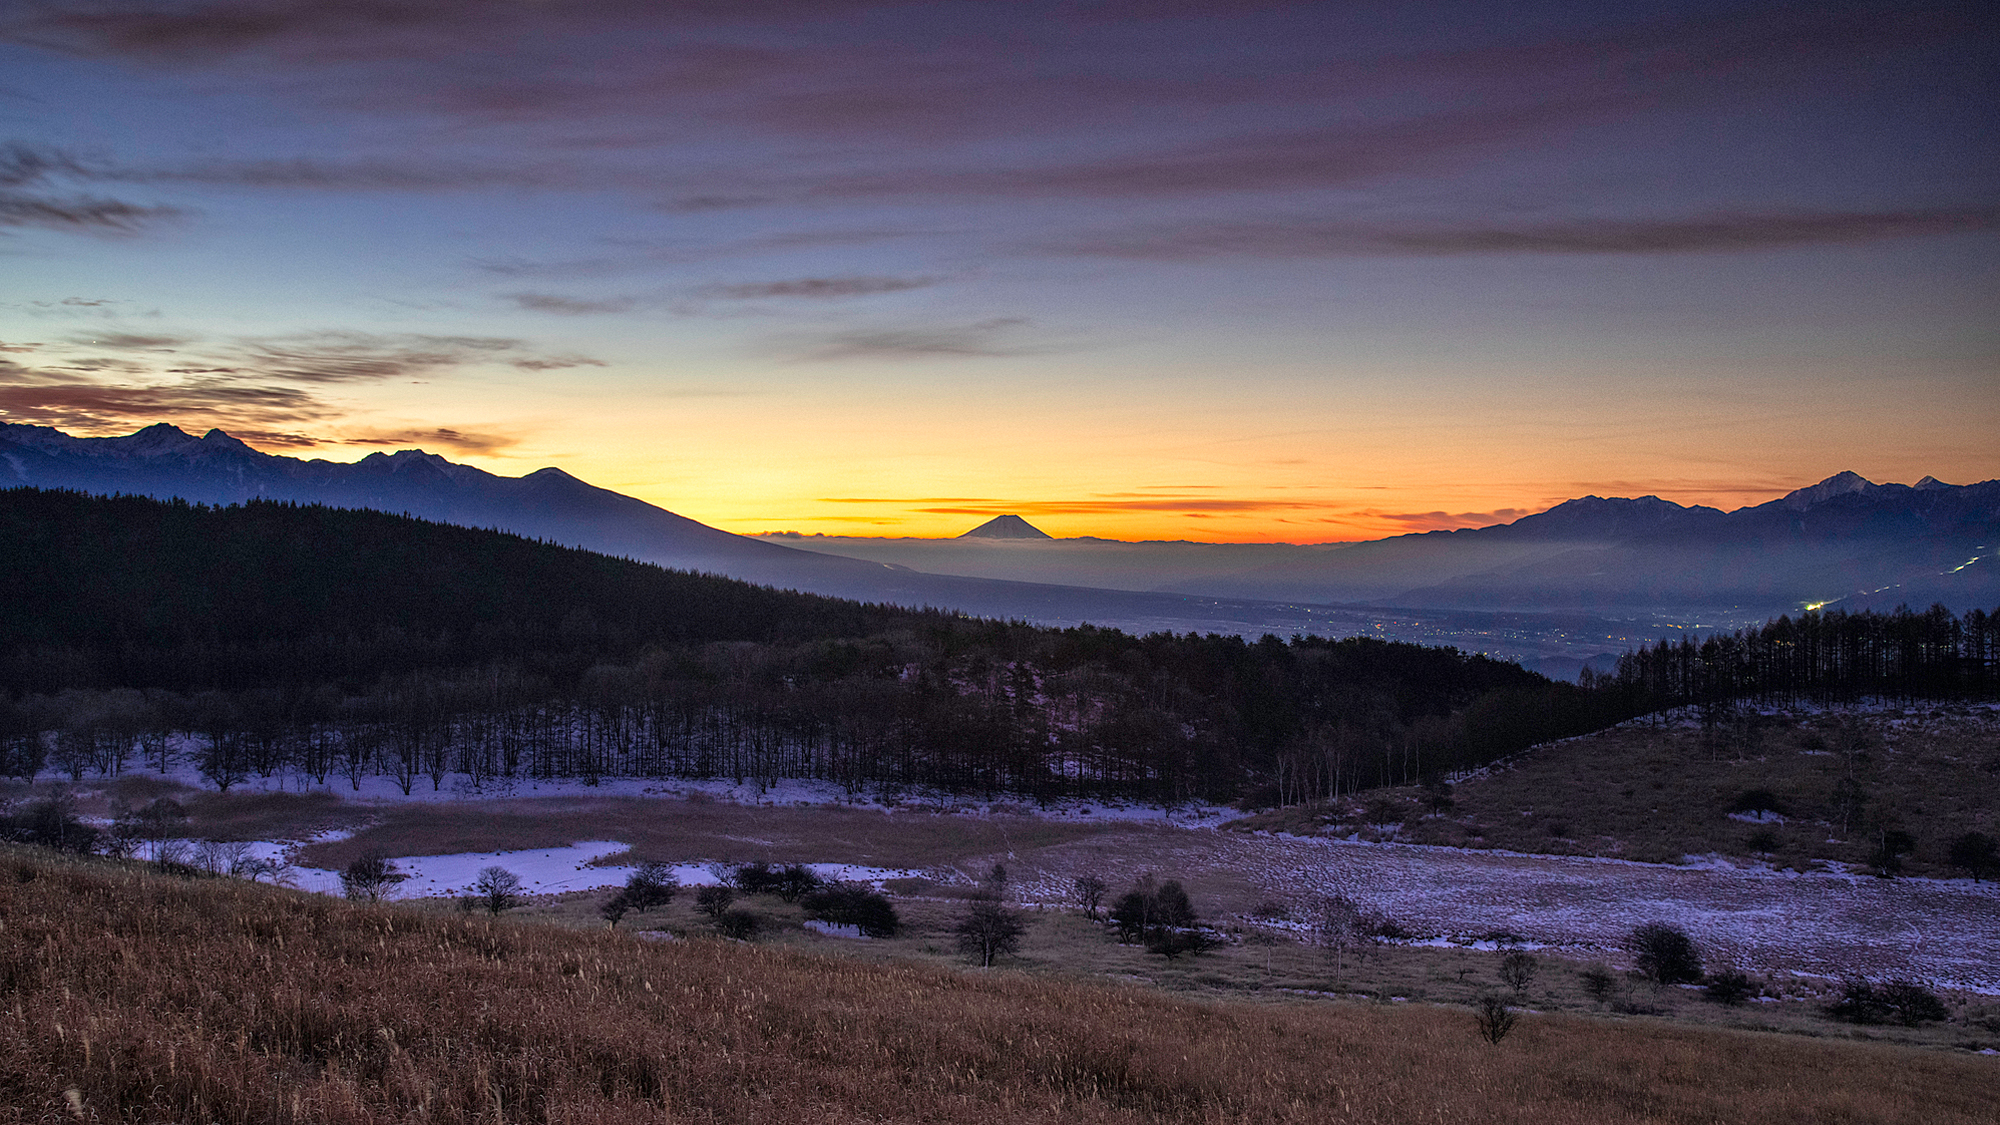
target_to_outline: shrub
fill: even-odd
[[[1635,966],[1640,973],[1662,986],[1696,982],[1702,978],[1702,959],[1697,947],[1685,930],[1668,923],[1655,921],[1641,925],[1631,932],[1627,944],[1635,959]]]
[[[1587,967],[1578,974],[1585,992],[1597,1003],[1602,1004],[1610,999],[1615,989],[1615,977],[1609,968],[1600,964]]]
[[[717,885],[700,887],[695,894],[696,909],[714,921],[730,908],[735,898],[735,890],[728,886]]]
[[[1836,1019],[1857,1024],[1873,1024],[1892,1020],[1913,1027],[1925,1022],[1945,1020],[1949,1014],[1940,998],[1916,982],[1905,980],[1892,981],[1879,987],[1864,979],[1853,979],[1844,983],[1842,998],[1827,1009],[1829,1015]]]
[[[1744,791],[1735,798],[1728,810],[1732,813],[1749,813],[1760,817],[1766,814],[1783,814],[1785,810],[1784,805],[1770,789],[1758,788]]]
[[[1185,953],[1199,953],[1214,946],[1214,939],[1198,929],[1198,918],[1182,885],[1174,879],[1154,886],[1149,877],[1117,901],[1109,916],[1122,942],[1142,941],[1150,952],[1160,954],[1172,960]]]
[[[18,815],[0,818],[0,839],[52,848],[58,851],[73,854],[87,854],[96,848],[100,835],[97,829],[81,821],[75,814],[69,795],[60,793],[30,804]]]
[[[1108,888],[1103,879],[1093,875],[1086,875],[1075,878],[1072,890],[1072,898],[1091,920],[1095,921],[1104,896]]]
[[[732,877],[735,887],[746,894],[774,893],[777,889],[780,881],[779,874],[768,863],[760,862],[738,866]]]
[[[1704,986],[1704,994],[1707,999],[1723,1005],[1732,1007],[1740,1005],[1758,993],[1758,988],[1749,976],[1734,968],[1728,968],[1709,975]]]
[[[1909,833],[1896,829],[1882,828],[1877,831],[1874,846],[1871,850],[1869,861],[1878,877],[1887,878],[1892,877],[1900,872],[1904,855],[1914,850],[1915,840]]]
[[[745,909],[732,909],[724,912],[716,919],[717,928],[726,937],[736,940],[751,940],[761,929],[762,921],[759,915]]]
[[[641,862],[629,876],[624,887],[600,908],[600,913],[613,927],[628,912],[644,912],[667,905],[675,896],[679,888],[670,866],[654,861]]]
[[[893,937],[900,929],[900,922],[892,905],[886,896],[862,887],[847,885],[833,885],[805,895],[802,901],[807,917],[836,924],[856,926],[863,935],[873,938]]]
[[[793,903],[824,885],[823,880],[802,864],[789,864],[777,873],[775,891],[784,902]]]
[[[2000,847],[1992,836],[1972,830],[1954,838],[1948,847],[1948,861],[1952,867],[1965,871],[1977,882],[1986,874],[2000,868]]]

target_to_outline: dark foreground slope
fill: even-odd
[[[1989,1120],[2000,1082],[1988,1060],[1934,1052],[1563,1017],[1530,1017],[1497,1047],[1481,1041],[1464,1009],[1181,1002],[1153,992],[1007,974],[874,965],[710,940],[649,945],[621,933],[586,933],[345,903],[256,885],[162,877],[101,861],[61,861],[13,849],[0,857],[0,1122],[480,1122],[1382,1122],[1592,1123],[1821,1121],[1953,1124]]]

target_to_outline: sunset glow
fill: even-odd
[[[1999,475],[2000,171],[1992,141],[1993,21],[1962,5],[1678,3],[1479,6],[1157,2],[479,3],[472,0],[47,0],[0,14],[0,419],[106,436],[164,420],[195,432],[218,426],[267,451],[343,460],[413,446],[514,476],[548,465],[730,531],[948,537],[1008,511],[1059,537],[1326,542],[1509,521],[1578,495],[1645,495],[1734,509],[1851,469],[1874,481],[1969,483]]]

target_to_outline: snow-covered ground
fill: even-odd
[[[710,780],[606,779],[594,785],[569,780],[473,785],[449,776],[438,788],[424,775],[406,796],[388,777],[364,777],[358,790],[338,775],[322,786],[294,775],[242,783],[238,791],[325,792],[361,810],[414,803],[485,801],[502,810],[510,798],[699,797],[755,808],[829,806],[979,817],[1025,816],[1106,824],[1106,834],[1005,858],[1019,894],[1030,903],[1058,905],[1077,875],[1094,874],[1119,890],[1144,873],[1238,887],[1304,907],[1321,894],[1344,893],[1425,938],[1459,944],[1506,932],[1528,943],[1618,962],[1623,938],[1638,923],[1660,919],[1687,928],[1714,961],[1754,971],[1917,979],[1937,986],[2000,995],[2000,886],[1960,880],[1884,879],[1841,873],[1795,874],[1708,856],[1676,867],[1599,858],[1534,855],[1215,830],[1239,814],[1227,809],[1074,802],[1038,806],[917,792],[857,794],[833,783],[791,780],[765,784]],[[460,894],[485,866],[504,866],[536,894],[622,885],[631,868],[592,864],[626,845],[598,840],[556,848],[396,859],[413,877],[401,887],[404,896]],[[918,872],[816,863],[821,877],[871,883],[912,874],[957,881],[956,871]],[[713,882],[719,877],[701,856],[684,856],[674,873],[687,886]],[[337,873],[295,867],[298,886],[338,893]],[[255,844],[254,854],[272,859],[293,857],[305,840]],[[176,766],[171,779],[206,789],[191,767]],[[80,795],[102,783],[89,777],[76,787]],[[1188,830],[1119,832],[1120,827]]]
[[[598,865],[597,860],[629,850],[627,844],[614,841],[584,841],[564,847],[440,855],[389,857],[397,870],[408,877],[394,888],[397,898],[449,897],[468,893],[482,870],[497,866],[517,876],[527,894],[549,894],[622,886],[635,869],[632,865]],[[294,865],[302,845],[298,842],[264,841],[250,845],[252,855],[286,864],[287,882],[300,889],[338,895],[342,890],[339,871]],[[914,871],[836,863],[806,864],[822,880],[865,884],[879,888],[882,881],[922,874]],[[699,861],[671,864],[672,877],[681,886],[720,885],[729,869],[724,865]],[[317,836],[307,843],[323,842],[346,834],[332,833]]]
[[[1540,946],[1621,961],[1620,947],[1634,925],[1657,920],[1680,926],[1692,935],[1713,962],[1760,972],[1795,972],[1824,977],[1913,978],[1937,986],[2000,995],[2000,885],[1962,880],[1894,879],[1831,873],[1800,874],[1734,864],[1715,856],[1679,867],[1600,858],[1534,855],[1225,831],[1170,834],[1147,856],[1069,845],[1039,854],[1041,869],[1020,879],[1024,895],[1052,902],[1064,900],[1074,876],[1092,873],[1119,888],[1141,875],[1246,881],[1303,910],[1317,897],[1338,892],[1386,915],[1415,935],[1460,943],[1503,932]]]

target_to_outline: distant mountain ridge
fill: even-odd
[[[227,504],[262,498],[404,513],[436,521],[497,529],[686,569],[710,571],[770,584],[793,585],[812,576],[881,569],[879,565],[802,552],[724,532],[633,498],[585,483],[558,468],[544,468],[518,478],[504,477],[418,450],[373,453],[352,464],[265,454],[217,429],[197,438],[162,422],[123,437],[77,438],[50,428],[0,423],[0,486],[26,485]]]
[[[198,438],[163,423],[117,438],[79,438],[45,427],[0,423],[0,484],[234,503],[258,497],[410,514],[442,522],[493,528],[659,564],[829,595],[1054,623],[1105,622],[1135,629],[1254,631],[1262,621],[1282,633],[1314,618],[1289,612],[1293,606],[1399,607],[1415,611],[1636,616],[1718,613],[1741,623],[1824,603],[1850,609],[1943,603],[1957,611],[2000,605],[2000,480],[1955,487],[1926,476],[1914,486],[1876,483],[1847,471],[1763,504],[1727,512],[1658,498],[1581,497],[1505,525],[1407,535],[1331,549],[1297,549],[1281,561],[1233,573],[1111,590],[1036,576],[1036,557],[1058,558],[1068,541],[1043,539],[1007,577],[968,577],[796,548],[728,533],[550,468],[508,478],[416,450],[374,453],[351,464],[265,454],[216,429]],[[1040,533],[1018,517],[1001,517],[974,531],[1003,531]],[[1439,641],[1486,648],[1479,631]]]
[[[1926,476],[1917,486],[1873,483],[1850,471],[1772,501],[1730,512],[1647,496],[1634,499],[1583,497],[1506,525],[1398,536],[1251,571],[1203,587],[1218,595],[1394,605],[1413,608],[1464,608],[1615,613],[1662,610],[1736,610],[1748,615],[1794,612],[1817,605],[1885,608],[1941,602],[1960,611],[2000,604],[2000,480],[1955,487]]]

